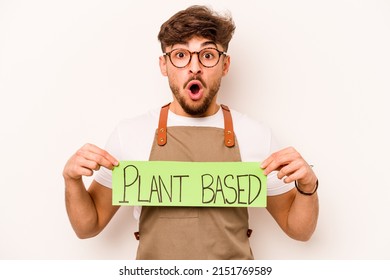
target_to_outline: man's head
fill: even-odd
[[[177,113],[194,116],[205,116],[214,112],[216,107],[216,95],[220,86],[221,78],[228,73],[231,58],[224,53],[228,48],[229,43],[235,30],[235,26],[230,16],[221,16],[204,6],[192,6],[184,10],[178,12],[162,25],[158,37],[164,54],[160,59],[160,66],[162,74],[168,77],[169,83],[174,96],[174,101],[172,104]]]

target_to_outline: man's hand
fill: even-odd
[[[317,178],[311,167],[293,147],[288,147],[272,154],[268,158],[264,160],[261,166],[264,170],[264,174],[267,175],[273,171],[278,171],[277,176],[279,179],[283,179],[285,183],[289,183],[295,181],[297,181],[300,190],[309,193],[313,192],[316,186]]]
[[[114,166],[118,166],[118,161],[111,155],[106,151],[92,144],[86,144],[78,150],[67,162],[64,168],[63,173],[63,177],[67,180],[80,180],[84,176],[92,176],[95,171],[99,170],[101,166],[105,167],[108,169],[112,170]]]

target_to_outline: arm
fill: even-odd
[[[286,234],[292,238],[303,241],[309,240],[316,227],[319,209],[318,196],[316,192],[312,195],[304,195],[300,193],[295,188],[288,192],[280,195],[272,196],[268,196],[267,209]],[[265,169],[264,172],[266,176],[273,171],[278,171],[277,175],[279,179],[284,179],[285,184],[296,181],[300,190],[307,193],[311,193],[315,190],[317,178],[312,169],[302,157],[295,149],[290,147],[277,152],[273,154],[264,161],[261,167]]]
[[[64,168],[63,173],[65,184],[65,196],[67,213],[73,228],[79,238],[87,238],[95,236],[102,231],[119,208],[112,205],[111,190],[95,181],[93,181],[87,191],[85,187],[81,176],[92,176],[94,171],[98,170],[102,166],[111,169],[118,164],[117,160],[105,151],[91,144],[86,144],[80,149],[69,159]]]

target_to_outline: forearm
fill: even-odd
[[[310,196],[305,195],[301,194],[297,191],[288,214],[286,229],[286,233],[292,238],[297,240],[306,241],[310,239],[312,235],[315,230],[317,223],[319,211],[319,204],[318,197],[317,193]]]
[[[75,232],[79,238],[87,238],[95,236],[99,232],[98,227],[98,217],[95,205],[90,195],[87,191],[81,178],[80,180],[65,179],[65,193],[66,207],[69,219],[73,228]]]

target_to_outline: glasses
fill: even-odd
[[[199,62],[206,68],[210,68],[215,66],[218,64],[221,55],[226,55],[226,53],[215,48],[206,48],[196,52],[191,52],[186,49],[175,49],[169,52],[163,53],[163,55],[167,55],[174,66],[178,68],[183,68],[187,66],[191,61],[193,54],[197,54]]]

